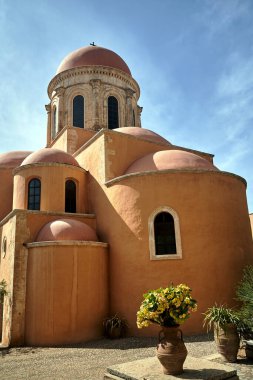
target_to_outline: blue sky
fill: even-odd
[[[233,172],[245,178],[249,184],[247,189],[249,209],[253,213],[253,151],[253,0],[101,0],[36,0],[0,0],[0,44],[1,48],[0,71],[0,125],[1,131],[0,152],[15,150],[35,150],[45,146],[46,136],[46,112],[44,107],[49,101],[47,97],[47,86],[62,59],[70,52],[93,41],[98,45],[108,48],[118,53],[127,63],[141,88],[141,97],[139,103],[143,107],[142,126],[160,134],[174,144],[215,154],[215,163],[221,170]]]

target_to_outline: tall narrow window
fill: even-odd
[[[177,253],[176,246],[175,229],[173,216],[167,212],[162,212],[157,214],[154,220],[155,247],[156,255],[162,255],[175,254]]]
[[[40,210],[40,206],[41,190],[41,183],[39,179],[35,178],[31,180],[28,185],[28,209],[31,210]]]
[[[84,97],[80,95],[77,95],[73,100],[73,126],[76,127],[80,128],[84,128]]]
[[[135,113],[133,109],[132,120],[132,125],[135,126]]]
[[[118,107],[118,101],[115,97],[111,96],[109,97],[108,98],[108,129],[114,129],[119,127]]]
[[[76,211],[76,186],[75,182],[71,180],[67,180],[65,184],[65,212],[75,213]]]
[[[55,138],[56,134],[57,124],[58,120],[57,122],[57,110],[56,105],[53,109],[53,113],[52,126],[52,134],[51,132],[52,138]]]

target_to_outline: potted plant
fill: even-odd
[[[236,311],[223,305],[215,305],[215,306],[208,308],[204,314],[205,316],[204,321],[204,325],[207,325],[208,332],[213,326],[214,330],[214,337],[217,347],[218,351],[225,360],[229,362],[236,362],[237,358],[237,354],[239,349],[239,345],[240,341],[239,336],[237,329],[240,323],[240,319]]]
[[[246,355],[249,359],[253,359],[253,266],[249,264],[244,270],[242,279],[239,284],[237,288],[236,295],[237,293],[237,299],[242,302],[241,310],[240,308],[239,312],[239,316],[241,320],[241,325],[239,330],[241,337],[245,344],[245,351]]]
[[[191,296],[191,289],[184,284],[182,284],[175,286],[173,284],[167,287],[149,291],[145,294],[139,310],[137,313],[137,324],[138,328],[146,327],[153,323],[160,325],[162,329],[159,334],[159,343],[157,347],[157,356],[163,367],[163,372],[166,374],[176,375],[183,372],[183,364],[187,355],[187,351],[182,338],[182,332],[178,327],[189,318],[191,312],[196,311],[197,307],[197,303]]]
[[[8,294],[6,293],[8,293],[6,289],[7,285],[6,281],[3,279],[0,283],[0,304],[3,304],[4,300],[4,296]]]
[[[117,339],[122,337],[126,335],[127,329],[128,327],[127,322],[125,319],[121,318],[116,314],[114,316],[104,319],[103,323],[105,336],[111,339]]]

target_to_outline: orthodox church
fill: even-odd
[[[70,53],[60,64],[48,87],[49,104],[45,106],[48,117],[46,147],[34,152],[26,151],[7,152],[0,155],[0,258],[0,280],[6,280],[8,293],[0,310],[0,340],[2,345],[52,345],[76,343],[99,338],[103,335],[102,319],[117,313],[128,321],[130,335],[157,335],[157,328],[137,330],[136,315],[145,292],[172,283],[185,283],[191,287],[193,296],[198,302],[198,310],[182,327],[185,334],[202,333],[202,313],[216,302],[234,304],[235,290],[245,265],[253,262],[252,235],[247,205],[245,180],[237,175],[219,170],[214,164],[212,154],[174,145],[156,133],[141,127],[141,108],[138,104],[140,89],[123,59],[114,52],[98,46],[88,46]]]

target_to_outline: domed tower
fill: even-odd
[[[141,109],[137,104],[140,94],[140,90],[137,83],[133,78],[130,70],[127,65],[121,57],[112,51],[98,46],[90,46],[81,48],[73,52],[66,56],[59,66],[56,75],[49,84],[48,91],[50,102],[46,107],[48,114],[48,124],[47,147],[54,146],[73,153],[96,132],[101,129],[113,129],[123,127],[141,127],[140,117]],[[67,142],[65,146],[58,142],[59,138],[66,129],[69,129],[67,136]]]

